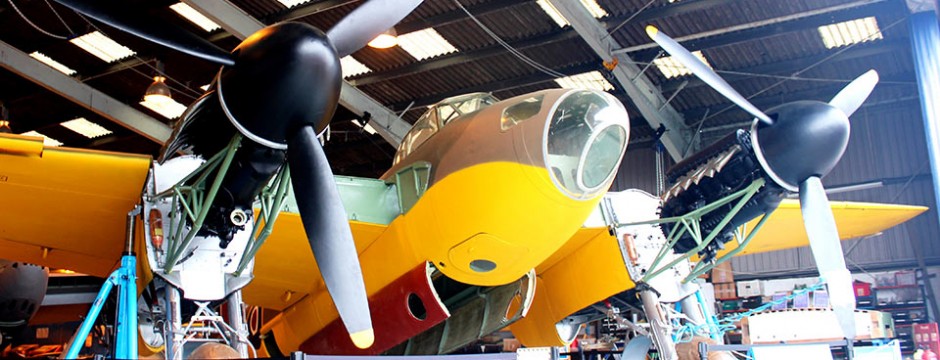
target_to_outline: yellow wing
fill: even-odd
[[[527,346],[565,346],[554,327],[557,322],[575,312],[613,295],[633,288],[635,284],[629,279],[617,239],[609,234],[606,228],[582,228],[568,243],[537,268],[538,276],[537,290],[533,305],[526,317],[511,326],[513,333]],[[877,233],[902,223],[927,210],[927,207],[867,203],[831,202],[841,239],[857,238]],[[798,201],[785,200],[747,247],[739,255],[807,246],[808,241],[803,225]],[[731,241],[721,255],[736,247],[737,243]],[[754,220],[746,226],[752,229],[758,220]]]
[[[907,221],[927,210],[927,207],[917,206],[854,202],[831,202],[831,207],[834,215],[841,239],[846,240],[875,234]],[[810,245],[804,228],[798,200],[787,199],[783,201],[779,207],[755,237],[739,255],[752,254],[800,247]],[[729,242],[720,254],[723,254],[737,247],[737,242]],[[756,219],[747,224],[746,229],[753,229],[759,219]]]
[[[44,148],[41,138],[0,134],[0,208],[0,257],[47,266],[68,269],[105,278],[116,266],[124,246],[126,215],[139,201],[142,188],[151,164],[150,158],[146,156],[55,147]]]
[[[324,285],[308,242],[299,214],[282,212],[278,217],[272,233],[255,256],[254,279],[243,291],[244,300],[247,304],[280,311],[304,297],[317,291]],[[354,221],[349,221],[357,249],[360,254],[386,230],[388,226]]]

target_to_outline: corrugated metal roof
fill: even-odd
[[[557,87],[550,78],[498,46],[496,41],[461,11],[453,0],[427,0],[402,22],[410,32],[431,25],[460,52],[418,62],[399,47],[381,50],[365,48],[352,55],[374,71],[357,78],[371,78],[360,89],[398,112],[413,101],[420,104],[463,91],[491,91],[504,98],[539,89]],[[626,47],[652,43],[645,35],[644,26],[653,23],[675,38],[770,19],[780,22],[777,26],[790,26],[779,18],[851,3],[858,0],[736,1],[683,0],[675,3],[657,1],[613,34],[614,39]],[[497,35],[509,43],[529,42],[521,52],[541,64],[555,70],[572,69],[599,70],[601,61],[570,27],[559,28],[533,0],[459,0],[461,4]],[[23,23],[13,11],[0,12],[0,21],[11,26],[0,27],[0,38],[24,50],[40,50],[78,70],[80,77],[96,77],[89,83],[124,101],[135,104],[141,90],[148,85],[155,70],[145,65],[138,65],[130,70],[117,70],[75,49],[71,44],[43,36]],[[718,70],[733,70],[788,63],[836,52],[824,48],[813,26],[806,25],[798,30],[765,37],[773,28],[752,29],[760,39],[734,38],[736,34],[717,34],[687,43],[692,47],[721,40],[732,44],[702,49],[712,65]],[[196,95],[189,90],[208,83],[214,73],[215,66],[162,48],[106,27],[110,35],[138,51],[146,65],[158,57],[165,65],[169,77],[184,84],[172,85],[180,90],[180,101],[191,101]],[[348,0],[314,0],[289,9],[275,0],[231,0],[250,15],[268,22],[295,16],[300,12],[315,13],[296,19],[326,30],[363,2]],[[803,76],[848,79],[874,65],[884,76],[903,75],[912,72],[908,54],[893,53],[823,64]],[[727,101],[705,86],[692,86],[679,93],[671,104],[685,114],[687,123],[696,125],[707,107],[713,112],[728,106]],[[599,4],[611,15],[600,20],[613,27],[648,4],[648,0],[600,0]],[[236,38],[224,36],[224,31],[206,34],[168,10],[154,9],[153,13],[176,25],[213,39],[228,49],[238,43]],[[808,93],[815,88],[835,85],[801,81],[789,81],[759,96],[769,103],[775,95],[783,99],[790,93]],[[43,3],[23,2],[21,10],[52,31],[64,33],[64,29]],[[633,102],[619,90],[614,90],[624,101],[633,121],[632,138],[647,139],[653,132],[639,115]],[[775,83],[775,78],[745,78],[731,81],[743,94],[749,95]],[[747,115],[735,109],[705,121],[705,128],[747,121]],[[901,10],[875,12],[883,28],[903,15],[903,4],[889,4]],[[903,25],[885,31],[884,43],[906,42],[906,30]],[[656,85],[673,88],[677,81],[664,79],[657,69],[649,69],[645,75]],[[83,20],[63,9],[65,20],[76,29],[88,28]],[[650,61],[657,47],[629,54],[639,61]],[[16,125],[27,130],[47,126],[47,122],[38,119]],[[55,119],[75,115],[51,113],[44,117]],[[10,97],[29,96],[29,91],[11,93]],[[414,110],[404,116],[411,121],[420,111]],[[543,43],[533,43],[536,38],[556,39]]]

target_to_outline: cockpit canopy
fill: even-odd
[[[471,113],[498,102],[498,99],[487,93],[472,93],[445,99],[429,108],[415,123],[411,129],[403,138],[394,160],[395,165],[416,149],[439,130],[458,117]]]

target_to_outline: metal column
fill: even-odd
[[[168,284],[165,288],[166,294],[166,317],[165,342],[166,346],[165,353],[167,359],[180,360],[183,358],[183,345],[184,335],[181,320],[182,316],[181,309],[181,296],[179,290],[172,285]]]
[[[935,197],[935,204],[940,204],[940,103],[940,48],[940,29],[938,29],[938,19],[935,9],[913,13],[909,19],[912,44],[912,53],[914,60],[923,118],[933,181]],[[922,272],[927,275],[922,251],[919,242],[926,239],[911,239],[914,246],[914,251],[918,256],[918,262]],[[925,284],[930,295],[931,310],[934,317],[940,314],[930,280],[925,278]]]
[[[679,358],[676,352],[675,345],[668,330],[669,326],[669,322],[664,315],[660,308],[661,304],[658,295],[650,287],[639,292],[645,314],[650,325],[650,334],[659,354],[660,359],[669,360],[675,360]]]
[[[237,290],[230,295],[227,305],[229,323],[230,323],[234,331],[231,337],[231,346],[237,350],[242,357],[249,358],[248,347],[252,345],[241,341],[248,338],[249,332],[245,319],[244,312],[244,305],[242,298],[241,290]]]

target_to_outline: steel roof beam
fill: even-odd
[[[48,90],[94,112],[99,115],[127,128],[149,139],[159,143],[165,142],[171,134],[171,130],[166,124],[107,95],[32,58],[27,54],[4,42],[0,41],[0,66],[43,87]]]
[[[328,0],[324,1],[307,3],[264,18],[262,22],[268,24],[273,24],[279,22],[297,20],[355,2],[360,0]],[[443,26],[467,19],[466,15],[461,9],[429,17],[405,21],[394,26],[399,35],[423,29],[429,27]],[[483,15],[497,11],[504,10],[508,7],[530,2],[535,0],[494,0],[490,2],[466,6],[468,10],[477,15]],[[222,32],[209,37],[209,41],[215,41],[232,36],[230,33]]]
[[[411,126],[381,104],[353,86],[344,81],[339,101],[341,105],[360,114],[368,112],[371,116],[371,122],[378,133],[395,148]],[[187,4],[194,8],[217,23],[227,31],[240,39],[243,39],[264,27],[263,23],[249,15],[226,0],[182,0]]]
[[[814,16],[784,17],[769,19],[753,23],[745,27],[736,27],[740,32],[716,35],[713,31],[686,36],[691,39],[685,46],[690,46],[692,50],[698,50],[727,45],[744,41],[760,39],[831,23],[835,19],[853,19],[861,16],[875,14],[886,9],[897,10],[898,6],[880,0],[855,3],[855,6],[840,6],[826,9]],[[426,71],[439,69],[469,61],[474,61],[506,52],[499,44],[470,51],[455,53],[406,65],[385,71],[366,74],[350,80],[353,84],[362,85],[385,81]],[[649,9],[634,17],[631,22],[643,22],[705,9],[720,3],[712,0],[697,0],[699,1],[679,2],[657,8]],[[543,44],[567,40],[579,35],[571,28],[566,28],[532,38],[513,41],[509,43],[513,48],[522,49]],[[658,48],[654,49],[655,44],[650,43],[613,51],[617,52],[630,52],[633,59],[650,59],[658,54]],[[604,19],[605,27],[609,29],[616,27],[629,16],[618,16]],[[840,9],[846,10],[843,14],[836,11]],[[711,36],[704,40],[705,35]]]
[[[423,98],[415,99],[413,105],[410,101],[401,103],[391,104],[394,109],[402,109],[410,105],[413,110],[423,110],[423,107],[434,104],[446,98],[474,92],[496,92],[510,90],[515,88],[533,85],[553,80],[556,78],[541,72],[536,72],[525,76],[492,82],[467,88],[463,88]],[[596,64],[583,64],[552,70],[568,75],[573,75],[591,71],[598,70],[599,66]]]
[[[600,59],[607,61],[618,58],[619,63],[612,72],[617,81],[633,102],[636,107],[653,129],[663,126],[668,130],[661,139],[664,146],[672,158],[677,161],[682,159],[688,151],[696,150],[692,143],[691,131],[685,124],[682,116],[671,106],[637,65],[633,63],[631,59],[624,54],[616,55],[611,54],[611,50],[620,48],[619,44],[607,32],[606,28],[597,21],[579,1],[561,0],[548,0],[555,7],[594,51]]]
[[[506,53],[505,49],[497,44],[471,51],[454,53],[380,72],[366,74],[350,80],[353,84],[362,85],[389,80],[418,73],[442,68],[466,62]],[[636,15],[631,21],[638,22],[683,14],[708,8],[725,2],[717,0],[694,0],[679,2],[656,8],[649,9]],[[579,36],[576,31],[569,27],[533,37],[525,39],[516,40],[508,43],[514,48],[521,49],[572,39]],[[400,34],[409,29],[418,30],[422,28],[440,26],[455,21],[468,18],[462,10],[458,10],[445,14],[439,15],[437,20],[429,19],[414,27],[396,26]],[[629,15],[605,18],[605,27],[612,28],[629,18]],[[468,10],[476,16],[485,15],[489,9],[479,5],[475,7],[468,7]],[[514,3],[521,4],[535,1],[527,0],[512,0],[499,3]],[[420,22],[412,21],[407,24]]]
[[[352,85],[365,85],[389,80],[422,72],[434,70],[478,60],[488,57],[507,53],[506,49],[499,45],[494,45],[469,52],[457,52],[437,57],[430,61],[423,61],[406,65],[387,71],[366,74],[349,80]],[[577,38],[578,34],[573,31],[563,31],[559,30],[532,38],[511,42],[509,46],[519,50],[555,42]]]

